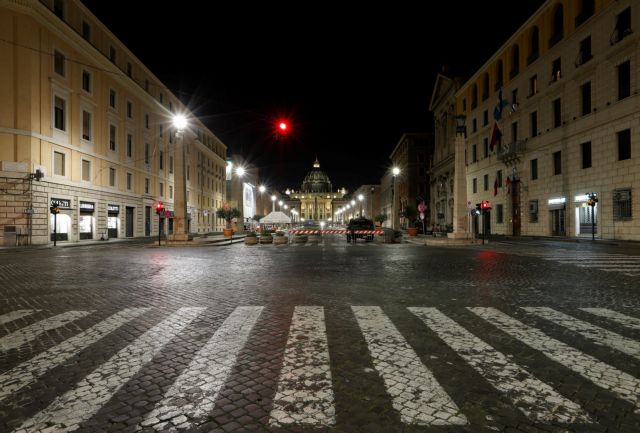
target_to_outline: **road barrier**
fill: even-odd
[[[377,234],[381,235],[384,234],[384,230],[353,230],[355,231],[347,230],[291,230],[287,233],[292,234],[305,234],[309,235],[320,234]]]

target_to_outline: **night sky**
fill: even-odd
[[[109,0],[89,0],[82,2],[229,147],[228,154],[240,153],[259,168],[264,181],[273,187],[298,189],[316,156],[336,187],[352,189],[362,184],[377,183],[389,164],[388,157],[403,132],[432,132],[434,123],[428,109],[436,75],[445,64],[453,74],[467,78],[479,68],[528,18],[544,1],[538,0],[416,2],[412,5],[386,4],[382,7],[349,5],[345,2],[299,2],[295,4],[183,1],[170,3]],[[291,122],[291,133],[283,140],[273,140],[274,121],[282,116]]]

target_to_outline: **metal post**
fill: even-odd
[[[54,213],[54,247],[56,246],[57,236],[57,213]]]
[[[486,228],[485,213],[484,211],[481,211],[482,219],[482,245],[484,245],[485,235]]]
[[[592,241],[595,241],[595,217],[594,219],[595,211],[595,203],[591,206],[592,210]]]
[[[158,212],[159,219],[158,236],[158,246],[161,246],[161,236],[162,222],[162,218]]]

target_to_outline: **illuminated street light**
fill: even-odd
[[[245,173],[246,172],[244,167],[240,166],[236,168],[236,173],[239,177],[243,177]]]
[[[264,185],[260,185],[259,188],[258,187],[260,193],[264,193],[266,191],[266,187]]]
[[[361,194],[359,194],[358,197],[357,197],[360,203],[360,217],[364,216],[363,215],[362,208],[363,210],[363,204],[364,196]]]
[[[187,119],[184,115],[178,114],[173,117],[173,125],[176,130],[175,134],[176,138],[175,154],[176,158],[174,208],[174,227],[172,239],[176,241],[184,241],[188,239],[187,210],[187,190],[186,192],[187,170],[186,155],[184,139],[184,131],[188,125]]]
[[[392,228],[397,230],[397,222],[396,224],[397,216],[397,212],[396,199],[398,198],[398,194],[396,188],[396,179],[400,173],[400,169],[397,167],[393,167],[392,172],[393,176],[392,201]]]
[[[275,212],[275,202],[277,198],[275,195],[273,195],[271,196],[272,206],[272,212]]]

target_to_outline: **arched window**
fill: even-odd
[[[575,24],[577,28],[580,25],[593,15],[595,11],[595,0],[582,0],[580,3],[580,7],[579,12],[575,19]]]
[[[497,61],[496,70],[496,75],[495,90],[497,90],[501,87],[502,87],[504,80],[504,71],[503,62],[501,59]]]
[[[534,26],[531,30],[530,35],[529,54],[527,58],[527,64],[530,64],[538,58],[540,53],[539,50],[539,30],[537,26]]]
[[[519,73],[520,59],[519,45],[515,44],[512,50],[511,57],[511,61],[510,78],[514,77]]]
[[[477,84],[474,84],[472,88],[471,101],[471,108],[473,109],[477,107],[478,103],[478,88]]]
[[[483,101],[487,99],[488,99],[489,93],[489,74],[485,73],[483,77],[483,87],[482,91],[483,91],[482,95],[482,99]]]
[[[551,36],[549,42],[549,47],[553,46],[562,39],[564,34],[563,29],[564,29],[563,16],[563,8],[562,4],[557,4],[554,10],[552,20]]]

